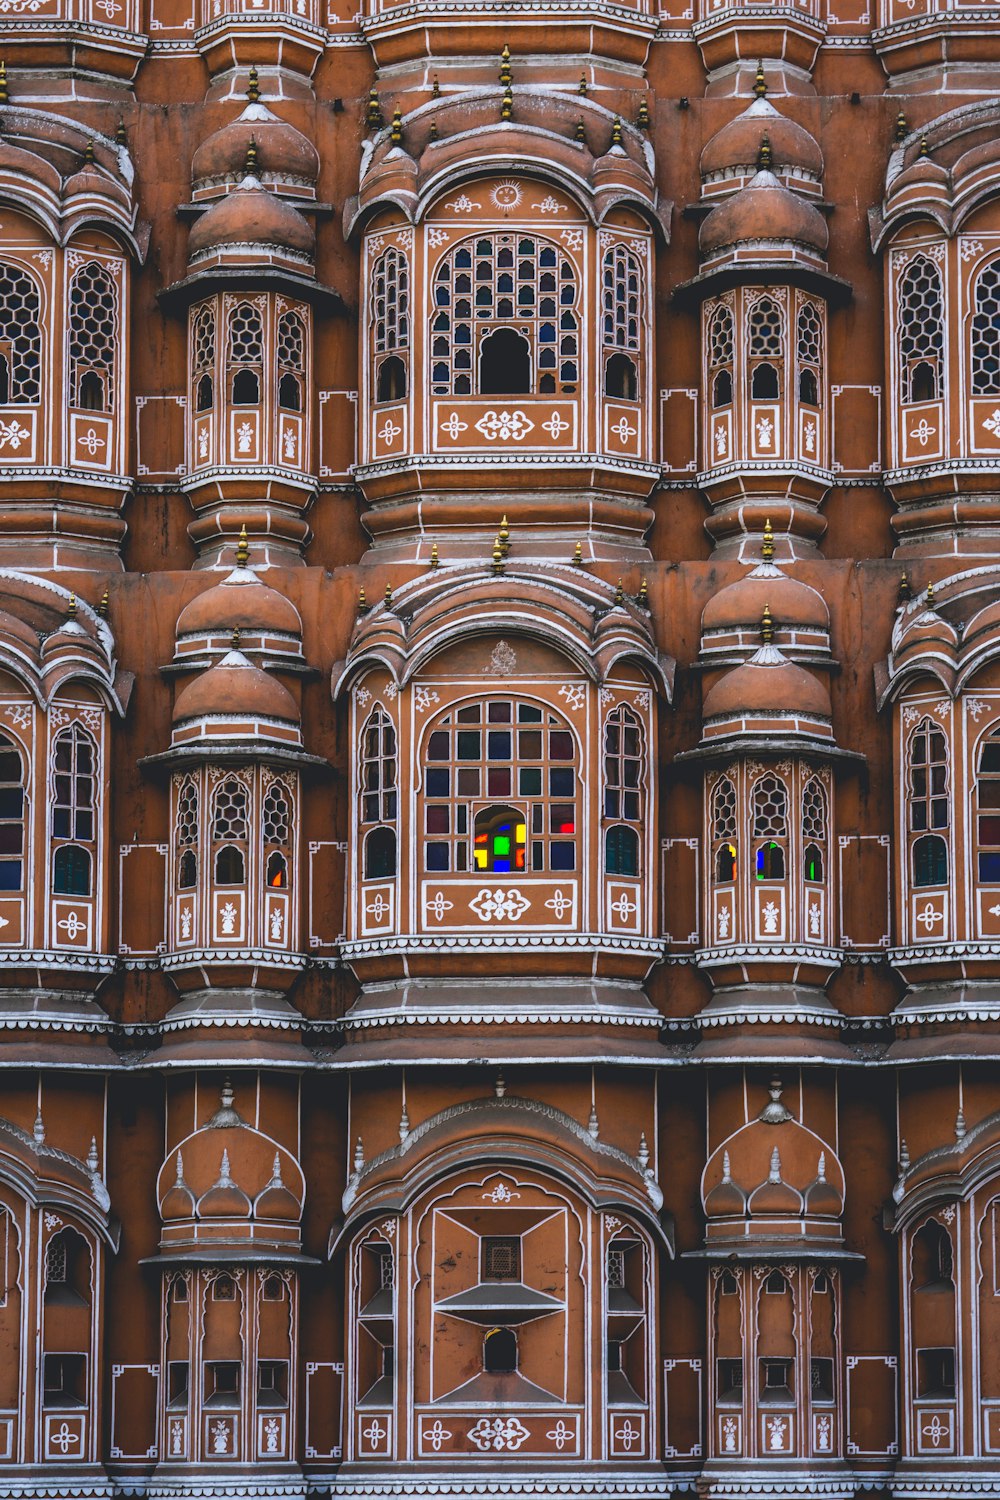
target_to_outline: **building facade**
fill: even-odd
[[[479,1497],[966,1497],[1000,1493],[1000,26],[981,0],[660,0],[373,0],[346,16],[315,0],[8,0],[0,9],[0,1466],[0,1497]]]

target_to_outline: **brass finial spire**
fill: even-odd
[[[430,566],[433,570],[439,567],[439,554],[438,545],[435,541],[432,545],[430,557]]]
[[[907,572],[903,570],[900,576],[898,588],[897,601],[900,606],[906,603],[913,597],[913,590]]]
[[[398,145],[402,142],[403,136],[403,118],[401,110],[397,107],[394,111],[393,114],[390,132],[390,137],[393,144]]]
[[[506,514],[504,514],[501,521],[498,537],[504,557],[507,556],[510,550],[510,531]]]
[[[772,562],[774,555],[774,542],[772,524],[770,518],[766,518],[764,526],[763,537],[761,549],[762,560],[766,562]]]
[[[109,609],[110,597],[109,590],[106,586],[103,593],[97,608],[97,613],[102,619],[107,619],[109,615]]]
[[[643,96],[639,103],[636,121],[638,127],[645,130],[650,130],[652,122],[647,98]]]
[[[393,597],[391,584],[387,583],[385,589],[383,601],[386,608],[391,608]]]
[[[761,621],[761,634],[762,640],[765,645],[769,645],[773,643],[774,635],[774,627],[773,620],[768,603],[765,603]]]
[[[926,596],[926,604],[928,609],[933,610],[935,607],[935,590],[933,580],[927,585]]]
[[[369,610],[369,606],[367,600],[366,592],[363,586],[359,589],[358,600],[358,615],[366,615]]]
[[[901,107],[897,114],[894,132],[894,140],[897,144],[902,142],[909,133],[909,128],[906,116]]]
[[[441,97],[441,91],[438,76],[439,75],[435,74],[432,81],[432,97],[436,99]]]
[[[495,539],[492,551],[491,562],[492,571],[494,575],[498,575],[502,574],[504,565],[503,553],[499,533]]]
[[[9,103],[8,85],[6,65],[5,61],[0,61],[0,104],[5,104]]]
[[[583,564],[582,543],[578,540],[575,546],[572,562],[574,566],[581,567]]]
[[[83,156],[83,160],[85,164],[93,164],[95,161],[95,150],[93,138],[89,138],[87,142]]]
[[[622,123],[620,119],[616,117],[613,123],[611,138],[611,148],[621,147],[623,139],[622,132]]]
[[[501,120],[505,122],[511,120],[513,113],[513,96],[511,88],[507,86],[502,96],[500,115]]]
[[[586,96],[588,89],[587,81],[585,73],[581,73],[578,89],[578,93],[583,96]]]
[[[236,558],[237,566],[241,568],[245,568],[248,562],[249,556],[249,549],[248,536],[245,524],[243,524],[240,531],[236,553]]]
[[[929,149],[926,135],[921,138],[918,154],[918,158],[929,158]]]
[[[75,593],[71,593],[68,602],[66,614],[69,621],[74,621],[77,613],[77,601]]]
[[[580,143],[585,143],[586,138],[584,122],[582,116],[577,122],[574,133],[574,140]]]
[[[619,577],[614,596],[614,602],[616,606],[623,606],[625,598],[623,580]]]
[[[366,110],[366,122],[368,129],[374,132],[382,128],[384,124],[384,119],[377,91],[374,83],[370,89]]]
[[[119,116],[115,133],[115,141],[117,145],[123,147],[127,145],[127,134],[124,120],[122,116]]]
[[[258,72],[256,66],[251,66],[249,71],[248,82],[248,86],[246,92],[247,98],[250,103],[255,103],[259,102],[260,96],[260,92],[258,80]]]
[[[436,120],[432,119],[429,128],[429,140],[432,142],[436,142],[439,138],[439,130]]]
[[[758,170],[770,171],[773,165],[773,153],[768,134],[765,132],[761,139],[758,150],[756,163]]]
[[[753,90],[755,97],[759,99],[766,97],[767,91],[767,85],[764,72],[763,60],[759,59],[757,65]]]
[[[241,631],[239,625],[233,627],[231,638],[231,649],[238,650],[240,645],[241,637]]]
[[[499,73],[499,82],[504,89],[510,88],[512,81],[511,56],[510,50],[508,45],[505,41],[501,55],[501,63]]]
[[[257,176],[259,168],[259,153],[255,139],[252,135],[246,150],[244,165],[244,176]]]
[[[644,575],[641,580],[639,592],[637,598],[637,602],[641,608],[648,609],[648,586],[646,577]]]

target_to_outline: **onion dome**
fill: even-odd
[[[302,661],[302,621],[297,609],[287,597],[266,583],[247,564],[248,550],[242,537],[236,567],[220,582],[199,594],[186,605],[177,620],[175,662],[207,655],[221,656],[230,650],[234,630],[238,632],[242,652],[260,652],[282,664]]]
[[[192,227],[189,238],[189,266],[201,268],[215,264],[287,264],[299,271],[311,269],[315,246],[315,236],[312,227],[296,209],[263,187],[258,177],[248,173],[232,192],[214,204]]]
[[[747,109],[723,126],[705,145],[700,160],[700,170],[706,195],[742,186],[757,173],[763,151],[770,156],[773,173],[783,182],[818,194],[824,166],[822,152],[815,138],[800,125],[784,116],[765,98],[755,98]]]
[[[192,1218],[195,1213],[195,1198],[184,1178],[183,1154],[179,1149],[176,1153],[176,1179],[165,1193],[160,1203],[160,1211],[162,1219]]]
[[[252,1211],[251,1200],[232,1179],[228,1150],[223,1147],[218,1178],[197,1201],[196,1214],[199,1218],[220,1217],[249,1217]]]
[[[249,103],[240,116],[207,138],[196,150],[192,164],[193,197],[195,201],[216,196],[238,185],[246,170],[248,157],[256,159],[256,176],[265,187],[309,199],[315,199],[320,163],[318,151],[307,136],[259,102]]]
[[[774,645],[789,659],[830,659],[830,612],[822,595],[807,584],[787,576],[771,560],[773,543],[766,528],[764,543],[765,558],[742,578],[722,589],[709,600],[702,614],[701,661],[705,664],[714,660],[732,662],[755,652],[760,638],[760,623],[766,611],[771,615]]]
[[[748,662],[724,674],[704,696],[702,747],[720,740],[738,738],[767,739],[787,742],[807,740],[833,747],[832,711],[828,689],[810,671],[786,658],[768,638]],[[769,635],[769,620],[765,615],[765,636]]]
[[[770,1101],[756,1118],[729,1136],[711,1155],[702,1176],[702,1201],[707,1221],[706,1244],[722,1249],[774,1243],[786,1246],[795,1241],[814,1249],[826,1243],[832,1250],[840,1245],[844,1190],[844,1172],[833,1148],[793,1117],[781,1101],[781,1082],[776,1078],[769,1087]]]
[[[300,713],[293,697],[277,679],[255,665],[235,646],[220,661],[203,672],[177,695],[173,715],[173,746],[202,742],[212,743],[243,744],[262,741],[296,747],[301,744]]]
[[[825,256],[829,238],[826,222],[819,210],[781,184],[770,170],[760,169],[747,186],[712,210],[702,223],[699,234],[699,246],[704,260],[713,260],[728,252],[736,253],[751,247],[755,256],[781,254],[781,258],[804,252],[814,261]]]

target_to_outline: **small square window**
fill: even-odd
[[[481,1242],[481,1280],[486,1281],[521,1281],[521,1243],[519,1237],[484,1237]]]
[[[476,797],[480,796],[480,773],[479,768],[462,768],[457,771],[457,791],[459,796]]]
[[[518,773],[518,791],[520,796],[539,796],[542,790],[541,779],[542,773],[540,767],[521,767]]]
[[[457,756],[459,760],[479,760],[481,756],[481,734],[477,731],[459,731],[457,735]]]
[[[440,842],[432,842],[425,845],[425,866],[428,871],[439,872],[445,872],[449,870],[449,844]]]
[[[549,771],[549,795],[553,797],[571,797],[574,792],[574,773],[571,767],[551,767]]]
[[[429,769],[426,774],[426,796],[434,798],[442,798],[450,795],[450,771],[446,769]]]
[[[510,767],[487,767],[487,795],[491,797],[510,797],[512,790],[512,772]]]
[[[512,739],[510,731],[500,730],[490,730],[487,734],[487,755],[490,760],[510,760],[512,753]]]

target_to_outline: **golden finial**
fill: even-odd
[[[583,96],[586,96],[588,89],[587,81],[585,73],[581,73],[578,89],[578,93]]]
[[[900,576],[898,590],[897,602],[900,606],[908,602],[913,597],[913,592],[907,572],[903,570]]]
[[[86,144],[83,156],[83,160],[85,164],[93,164],[95,161],[95,153],[94,142],[91,137]]]
[[[67,607],[67,619],[71,621],[75,620],[77,612],[77,601],[75,593],[71,593],[69,599]]]
[[[765,603],[761,621],[761,637],[764,644],[768,645],[773,642],[774,634],[774,626],[773,621],[768,603]]]
[[[773,153],[768,134],[766,132],[762,138],[758,149],[756,166],[757,165],[758,170],[770,171],[773,164]]]
[[[6,65],[5,61],[0,61],[0,104],[5,104],[9,103],[8,85]]]
[[[614,596],[614,602],[616,606],[620,606],[624,604],[625,596],[623,582],[622,578],[619,577]]]
[[[258,80],[258,72],[256,66],[251,66],[249,71],[248,82],[248,86],[246,92],[247,98],[250,103],[255,103],[259,102],[260,96],[260,92]]]
[[[259,165],[259,154],[255,139],[252,135],[246,151],[244,165],[244,176],[257,176]]]
[[[439,137],[439,132],[436,120],[431,119],[429,130],[429,140],[433,142],[437,141]]]
[[[119,116],[116,128],[115,137],[115,141],[117,145],[123,147],[127,145],[127,134],[125,124],[123,117]]]
[[[581,117],[575,126],[574,137],[575,141],[585,144],[586,138],[584,122]]]
[[[772,562],[774,555],[774,542],[772,525],[770,519],[766,518],[764,526],[763,537],[761,549],[762,560],[766,562]]]
[[[502,574],[504,566],[503,554],[499,534],[498,534],[494,542],[491,559],[492,571],[494,575],[498,575]]]
[[[651,129],[651,117],[649,109],[648,101],[644,95],[639,102],[636,122],[639,128],[646,130]]]
[[[767,91],[767,85],[764,72],[763,60],[759,59],[757,64],[753,92],[756,98],[762,98],[766,97]]]
[[[513,98],[512,91],[509,87],[504,90],[501,103],[500,116],[502,121],[510,121],[513,113]]]
[[[512,82],[511,55],[508,44],[505,41],[501,55],[501,64],[499,72],[499,82],[504,89],[511,87]]]
[[[106,586],[97,607],[97,613],[102,619],[107,619],[109,615],[109,609],[110,597],[109,590]]]
[[[392,589],[391,584],[387,583],[385,588],[384,597],[384,604],[386,608],[391,608],[392,604]]]
[[[918,154],[918,158],[929,158],[929,152],[928,143],[926,137],[922,137],[920,143]]]
[[[368,613],[369,607],[364,587],[359,588],[358,603],[358,615],[364,615]]]
[[[435,541],[432,545],[430,559],[430,567],[435,570],[439,565],[439,554],[438,545]]]
[[[899,109],[896,119],[894,133],[894,141],[898,144],[905,140],[909,132],[909,128],[906,116],[903,110]]]
[[[236,562],[238,567],[245,568],[247,565],[249,557],[249,547],[247,531],[245,524],[242,524],[238,539],[238,543],[236,553]]]
[[[623,139],[622,134],[622,123],[620,119],[616,117],[613,123],[611,138],[611,148],[621,147]]]
[[[933,580],[927,585],[926,596],[926,607],[932,611],[935,607],[935,593]]]
[[[506,513],[502,518],[498,537],[504,557],[507,556],[510,550],[510,532]]]
[[[647,579],[643,575],[637,599],[638,605],[644,609],[648,609],[648,590]]]
[[[582,543],[578,540],[575,546],[572,562],[574,566],[581,567],[583,564]]]
[[[384,119],[375,85],[373,84],[370,89],[366,111],[366,123],[369,130],[374,131],[381,129],[384,124]]]
[[[441,91],[438,76],[439,75],[435,74],[432,81],[432,97],[436,99],[441,96]]]
[[[241,637],[241,631],[239,626],[234,626],[231,635],[231,649],[238,650],[240,645]]]
[[[403,119],[401,110],[396,108],[393,114],[390,133],[390,139],[394,145],[398,145],[402,142],[403,136]]]

